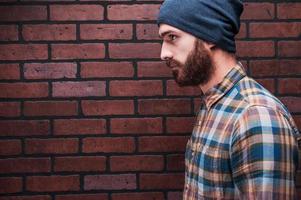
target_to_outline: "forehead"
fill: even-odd
[[[160,24],[159,27],[159,35],[161,36],[165,33],[169,32],[182,33],[186,33],[181,30],[175,27],[165,24]]]

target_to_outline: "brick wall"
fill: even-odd
[[[155,23],[156,15],[162,1],[158,0],[18,0],[0,0],[0,174],[0,200],[97,200],[180,200],[184,179],[183,172],[184,168],[183,157],[184,148],[191,131],[195,112],[198,108],[200,91],[195,88],[180,88],[174,83],[169,70],[159,59],[160,44]],[[241,31],[237,37],[238,55],[250,74],[282,100],[294,115],[297,124],[301,129],[301,3],[285,1],[257,1],[245,3]],[[301,178],[298,176],[298,185],[301,191]]]

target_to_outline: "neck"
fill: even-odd
[[[216,50],[212,51],[212,62],[214,66],[214,70],[211,78],[208,83],[199,86],[204,94],[207,92],[216,85],[223,81],[223,80],[225,77],[229,72],[237,63],[237,61],[234,55],[224,51],[220,49],[214,49]]]

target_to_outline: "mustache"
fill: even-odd
[[[175,60],[169,59],[170,60],[166,60],[166,63],[167,67],[172,68],[181,66],[183,65],[179,62]]]

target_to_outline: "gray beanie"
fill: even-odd
[[[158,26],[162,23],[170,25],[195,36],[203,40],[213,43],[219,47],[229,52],[236,53],[235,36],[239,31],[240,25],[240,16],[243,10],[243,3],[239,0],[165,0],[161,7],[157,21]]]

